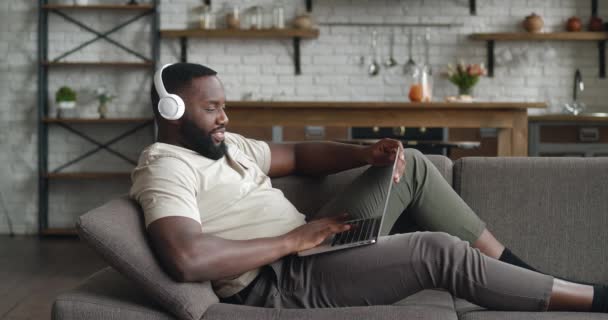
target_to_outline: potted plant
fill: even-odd
[[[106,88],[102,87],[101,87],[96,90],[96,95],[99,103],[98,110],[98,112],[101,119],[106,118],[108,110],[107,105],[108,102],[112,101],[115,97],[114,95],[109,94]]]
[[[449,63],[446,75],[450,82],[457,86],[460,100],[472,100],[472,92],[474,87],[478,82],[481,76],[487,75],[483,64],[465,64],[464,62],[460,62],[455,67]]]
[[[61,117],[61,115],[64,115],[65,111],[74,109],[76,106],[77,93],[74,90],[67,86],[63,86],[56,92],[55,97],[55,101],[58,107],[58,117]]]

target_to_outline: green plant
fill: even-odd
[[[486,71],[482,64],[465,64],[461,61],[455,68],[450,64],[448,64],[447,77],[449,81],[456,85],[459,89],[459,94],[470,94],[471,90],[478,82],[480,77],[485,75]]]
[[[73,89],[69,88],[71,87],[63,86],[56,92],[55,99],[56,102],[75,102],[77,97],[76,93]]]
[[[109,93],[108,92],[104,87],[99,87],[101,88],[96,89],[96,95],[98,100],[100,104],[105,104],[108,102],[112,101],[116,96]]]

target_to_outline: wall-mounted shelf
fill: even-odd
[[[606,40],[608,40],[608,32],[564,32],[542,33],[512,32],[514,33],[478,33],[470,35],[470,39],[475,40],[486,41],[487,47],[487,56],[488,76],[492,77],[494,73],[495,41],[596,41],[598,46],[599,72],[599,78],[606,78],[606,63],[605,56]]]
[[[45,177],[52,180],[69,180],[92,179],[124,179],[130,177],[130,172],[72,172],[67,172],[63,173],[48,173]]]
[[[258,29],[254,30],[248,29],[196,29],[174,30],[161,30],[160,35],[165,38],[179,38],[181,47],[181,56],[180,61],[187,62],[188,38],[232,38],[255,39],[277,39],[292,38],[294,47],[294,59],[295,75],[301,74],[300,55],[300,40],[317,38],[319,35],[319,29],[297,29],[288,28],[284,29]]]
[[[431,27],[440,28],[463,27],[465,23],[376,23],[354,22],[338,22],[336,23],[319,23],[319,25],[324,26],[343,26],[366,27],[415,27]]]
[[[105,62],[79,61],[60,62],[50,61],[45,61],[41,63],[45,66],[53,67],[55,66],[68,67],[72,66],[73,67],[145,67],[153,67],[156,65],[152,62],[127,62],[109,61]]]
[[[155,6],[151,4],[127,5],[113,4],[103,4],[81,5],[55,4],[47,4],[42,6],[43,9],[48,10],[117,10],[140,11],[144,11],[151,10],[155,8]]]
[[[77,124],[107,124],[130,123],[144,123],[149,122],[153,120],[152,118],[106,118],[102,119],[96,118],[44,118],[42,122],[49,123]]]

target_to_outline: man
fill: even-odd
[[[527,266],[494,238],[485,225],[458,196],[423,155],[414,150],[403,150],[399,141],[385,139],[367,147],[325,142],[274,144],[249,139],[225,131],[228,120],[223,87],[215,71],[197,64],[178,63],[159,70],[152,91],[152,104],[158,125],[158,142],[145,149],[132,175],[133,185],[130,194],[142,206],[151,245],[165,270],[177,281],[211,281],[217,294],[224,302],[271,307],[336,307],[393,303],[425,288],[445,288],[455,295],[492,309],[541,311],[552,310],[606,311],[606,289],[576,284],[511,265]],[[323,207],[314,220],[309,221],[276,189],[272,188],[270,178],[294,174],[321,175],[333,173],[364,165],[372,165],[338,196]],[[396,156],[398,163],[383,234],[413,223],[424,230],[437,231],[396,234],[380,238],[377,244],[302,258],[293,254],[314,247],[331,235],[348,230],[347,217],[360,217],[372,214],[383,201],[387,176]]]

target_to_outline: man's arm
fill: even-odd
[[[172,216],[159,219],[151,223],[147,229],[151,245],[165,271],[175,280],[179,282],[185,282],[215,280],[231,278],[246,272],[274,262],[284,256],[314,247],[333,234],[348,230],[351,226],[343,224],[345,216],[316,220],[301,226],[282,236],[245,240],[228,240],[216,236],[203,234],[199,223],[189,218],[176,216]]]
[[[269,173],[269,177],[279,177],[293,174],[308,175],[324,175],[331,174],[369,164],[381,166],[391,164],[394,160],[399,148],[403,149],[401,142],[396,140],[387,139],[383,139],[373,145],[369,146],[362,146],[331,142],[306,142],[291,144],[279,144],[269,143],[271,154],[271,164]],[[403,163],[398,166],[399,177],[405,167],[405,163],[403,158]]]

